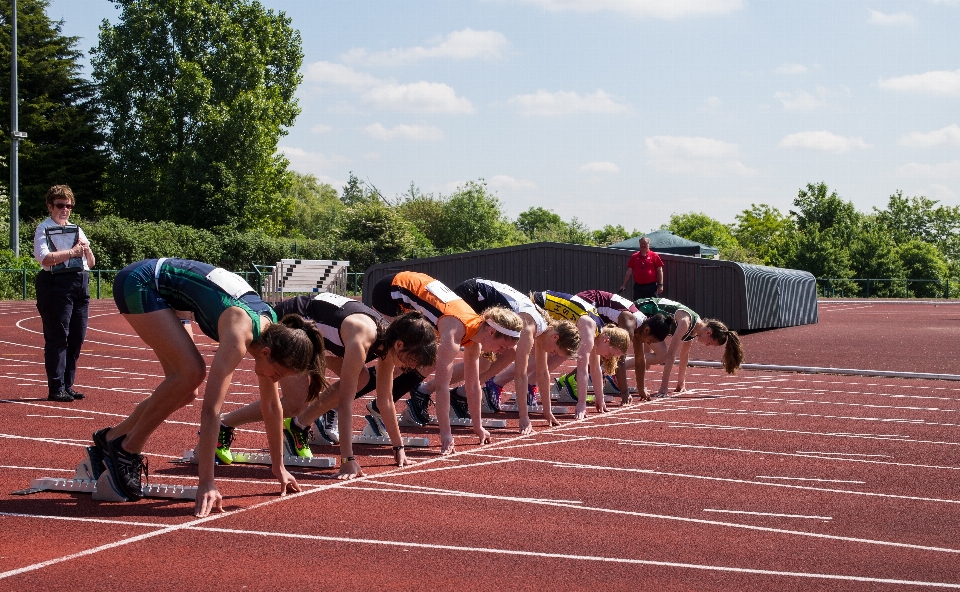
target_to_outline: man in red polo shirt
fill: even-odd
[[[639,251],[634,253],[629,259],[625,275],[619,292],[623,292],[631,278],[633,279],[633,299],[656,297],[663,292],[664,278],[663,268],[664,264],[658,255],[649,249],[650,242],[647,237],[642,237],[639,242]]]

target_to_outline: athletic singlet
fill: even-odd
[[[575,323],[583,316],[588,316],[596,323],[596,335],[599,336],[604,323],[594,307],[583,299],[578,296],[553,291],[533,292],[533,302],[548,312],[551,317],[557,320],[569,320]]]
[[[632,312],[639,326],[647,317],[638,310],[634,303],[616,294],[598,290],[586,290],[576,295],[594,306],[600,316],[606,323],[619,324],[619,318],[622,312],[627,311]]]
[[[509,286],[495,281],[477,278],[464,281],[452,290],[467,302],[477,314],[493,306],[502,306],[510,309],[517,313],[525,313],[531,316],[536,326],[536,336],[540,335],[547,330],[548,326],[547,322],[528,296]]]
[[[396,274],[391,284],[390,296],[401,308],[422,312],[435,327],[441,317],[452,316],[461,322],[465,328],[465,333],[460,345],[470,345],[472,339],[485,324],[485,320],[480,316],[459,296],[441,282],[427,275],[421,273],[404,271]]]
[[[202,332],[219,343],[218,319],[227,308],[238,307],[244,310],[252,321],[253,341],[257,341],[260,335],[262,318],[267,317],[271,323],[277,320],[272,308],[262,300],[253,288],[240,276],[209,264],[185,259],[166,258],[157,260],[154,273],[155,285],[158,293],[173,309],[193,312],[196,321]]]
[[[682,341],[692,341],[695,337],[694,330],[700,317],[697,313],[688,307],[675,301],[664,298],[649,298],[636,300],[636,304],[639,310],[644,314],[648,316],[658,313],[662,313],[675,318],[676,311],[683,311],[690,315],[691,319],[691,325],[689,329],[681,338]]]
[[[347,317],[356,314],[362,314],[368,316],[379,326],[382,321],[382,315],[358,301],[332,293],[321,293],[316,296],[300,296],[280,301],[274,308],[278,318],[282,318],[286,314],[294,313],[313,321],[323,337],[326,351],[337,357],[343,358],[346,353],[341,332],[342,324]],[[372,347],[368,351],[365,363],[373,361],[376,357]]]

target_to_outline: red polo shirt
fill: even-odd
[[[649,250],[645,258],[639,251],[633,254],[629,260],[627,266],[633,270],[633,279],[636,284],[644,284],[655,283],[657,280],[657,274],[656,270],[664,266],[663,262],[655,252]]]

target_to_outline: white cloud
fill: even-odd
[[[914,28],[917,23],[915,17],[905,12],[900,12],[892,14],[888,14],[870,9],[868,9],[870,13],[869,23],[882,26],[900,26],[910,28]]]
[[[744,5],[744,0],[524,0],[525,2],[536,5],[553,12],[568,10],[580,12],[596,12],[605,11],[625,14],[632,17],[671,20],[687,17],[710,16],[727,14],[741,9]]]
[[[929,132],[912,132],[901,137],[899,143],[904,146],[916,148],[928,148],[945,144],[951,144],[960,146],[960,127],[956,123],[941,129]]]
[[[862,138],[841,136],[827,131],[807,131],[789,135],[783,138],[779,144],[780,148],[814,150],[839,154],[848,152],[852,149],[866,149],[871,147]]]
[[[824,87],[818,87],[815,95],[802,91],[798,93],[776,92],[774,97],[781,101],[785,110],[790,111],[810,111],[822,107],[826,105],[827,91]]]
[[[311,127],[310,130],[313,133],[320,134],[328,132],[332,130],[332,126],[325,124],[318,124]]]
[[[348,162],[348,159],[340,156],[327,156],[321,153],[311,152],[295,147],[279,145],[277,150],[284,154],[291,163],[292,167],[297,170],[305,170],[310,172],[314,172],[327,167]]]
[[[611,114],[630,112],[631,108],[628,104],[619,101],[613,96],[599,89],[595,93],[580,96],[577,92],[559,91],[552,93],[542,90],[532,94],[518,95],[508,100],[508,104],[517,107],[521,113],[527,115],[551,116],[579,112]]]
[[[673,174],[692,174],[704,176],[716,176],[728,174],[747,176],[758,174],[756,170],[748,167],[741,162],[738,145],[710,138],[678,136],[655,136],[645,138],[645,150],[650,159],[646,162],[657,171]]]
[[[931,184],[928,192],[926,192],[929,197],[942,201],[952,201],[957,198],[957,194],[949,187],[939,184]]]
[[[597,162],[592,162],[582,165],[579,170],[583,172],[606,173],[620,173],[620,168],[614,163],[606,161],[595,161]]]
[[[921,74],[902,76],[879,81],[878,86],[883,89],[899,92],[907,92],[931,95],[936,95],[956,97],[960,95],[960,69],[953,71],[932,71]]]
[[[453,88],[443,83],[433,83],[422,81],[417,83],[405,84],[385,84],[370,89],[361,96],[361,101],[377,108],[391,110],[420,113],[474,113],[474,108],[471,102],[466,98],[457,96]]]
[[[773,72],[779,74],[794,75],[803,74],[808,72],[808,67],[797,63],[784,63],[774,69]]]
[[[384,84],[381,80],[369,74],[355,71],[347,66],[324,61],[308,64],[304,73],[305,82],[317,84],[322,86],[327,85],[344,87],[354,92],[360,92]]]
[[[537,185],[532,181],[524,179],[518,179],[505,175],[497,175],[488,180],[489,186],[496,189],[517,190],[537,190]]]
[[[397,138],[402,138],[421,141],[432,141],[444,139],[443,131],[439,128],[427,125],[413,125],[401,124],[388,129],[378,122],[368,126],[363,130],[370,136],[380,140],[387,141]]]
[[[935,164],[909,163],[899,168],[899,174],[906,176],[915,176],[940,178],[960,176],[960,160],[954,160],[954,161]]]
[[[500,59],[511,45],[503,34],[495,31],[477,31],[467,28],[463,30],[452,32],[437,40],[437,43],[429,47],[396,48],[385,51],[368,53],[365,49],[352,49],[341,57],[346,63],[360,63],[368,65],[385,66],[401,65],[433,58],[444,58],[460,60],[481,58],[482,59]]]

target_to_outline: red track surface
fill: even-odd
[[[268,467],[217,467],[218,482],[229,512],[203,520],[192,518],[192,502],[149,499],[138,503],[100,504],[86,495],[50,492],[21,497],[7,495],[41,476],[71,477],[93,430],[117,422],[159,382],[159,365],[108,301],[94,302],[77,387],[89,397],[71,405],[46,402],[39,319],[32,303],[0,302],[0,432],[5,444],[0,466],[0,589],[76,590],[239,589],[464,589],[841,590],[960,588],[960,383],[949,382],[757,372],[728,376],[717,370],[690,368],[688,383],[695,390],[680,397],[621,408],[549,430],[537,419],[538,434],[519,438],[513,413],[492,446],[477,447],[469,429],[459,428],[457,454],[440,458],[436,428],[404,432],[431,437],[432,447],[411,454],[424,462],[403,470],[392,467],[388,448],[356,446],[368,478],[347,482],[328,480],[335,470],[295,469],[305,493],[280,499]],[[952,340],[960,326],[960,306],[834,302],[821,305],[819,325],[745,335],[747,362],[948,373],[960,373]],[[199,404],[173,416],[148,443],[152,482],[195,484],[195,467],[167,463],[195,445]],[[257,399],[251,365],[245,362],[229,397],[228,409]],[[239,433],[235,447],[257,449],[266,446],[261,424]],[[718,359],[718,350],[695,346],[694,359]],[[315,455],[337,455],[333,447],[314,447]],[[202,351],[212,355],[214,344],[200,337]]]

